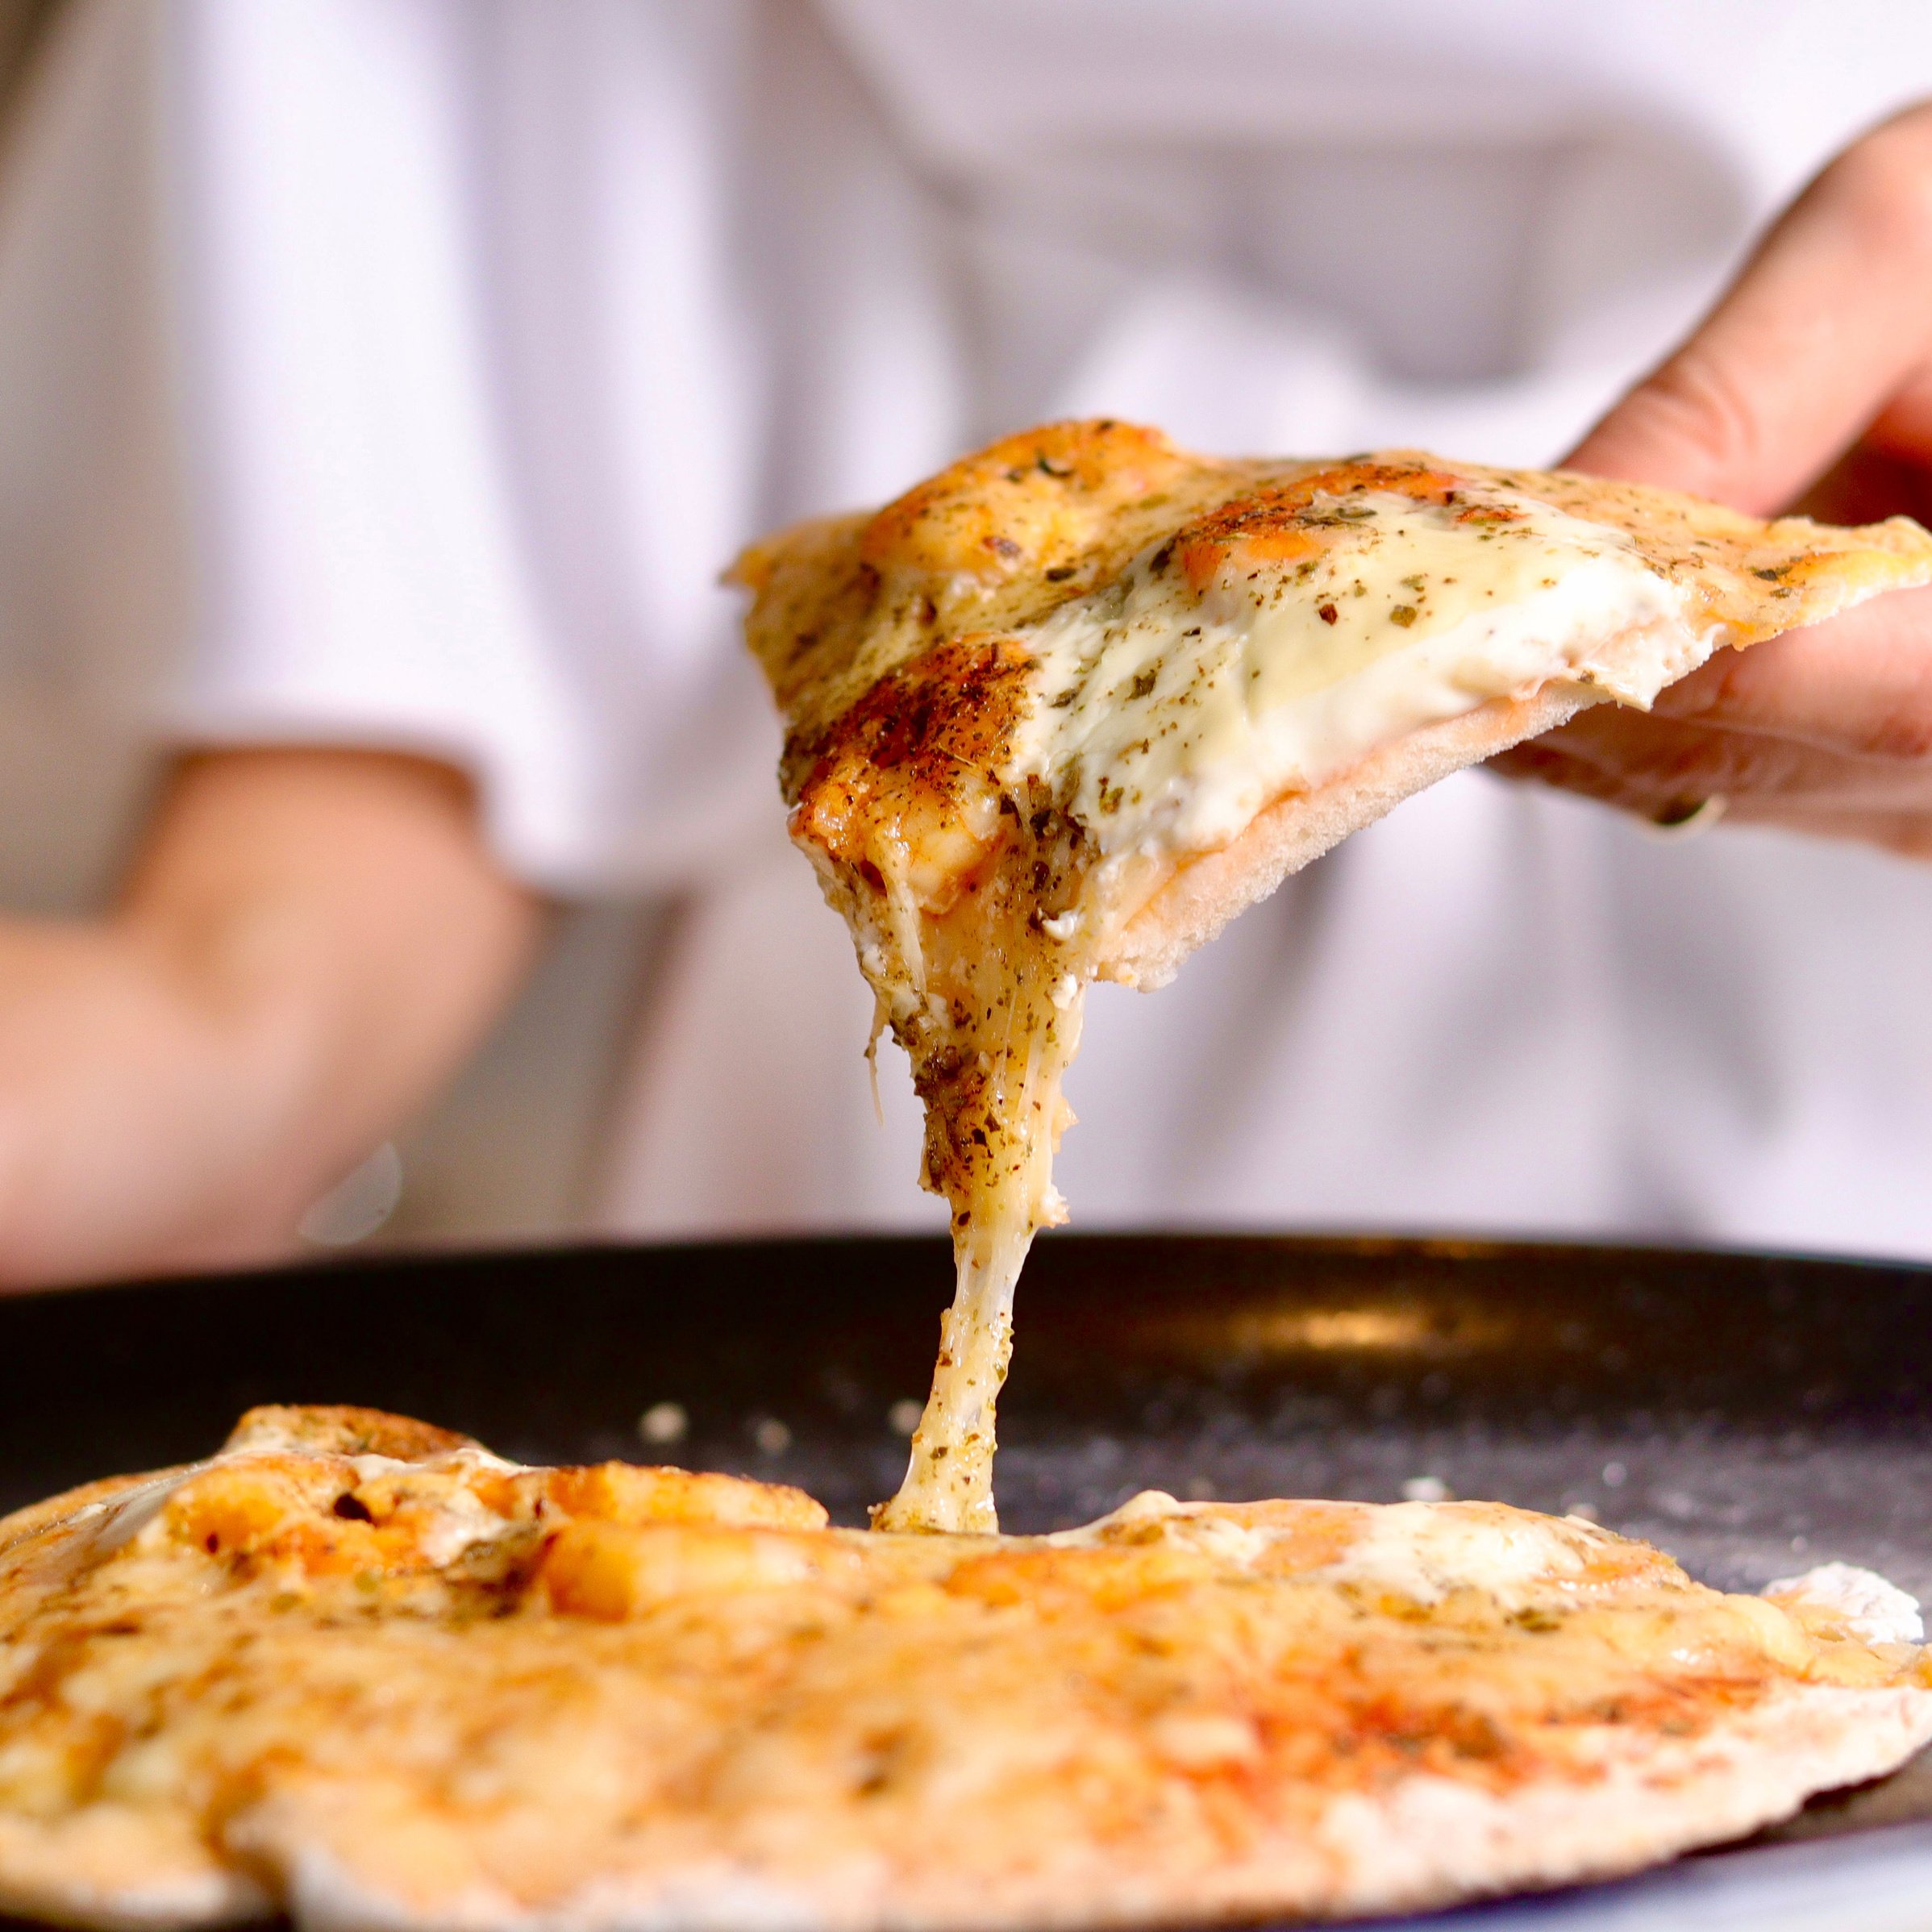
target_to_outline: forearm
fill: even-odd
[[[418,760],[347,752],[278,751],[224,754],[189,761],[176,773],[112,918],[99,926],[15,928],[0,947],[0,1280],[16,1285],[161,1267],[263,1258],[288,1248],[306,1205],[426,1101],[460,1061],[518,983],[541,922],[536,902],[493,867],[477,835],[468,788],[448,769]]]

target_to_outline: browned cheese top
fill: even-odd
[[[1523,496],[1624,535],[1645,564],[1688,589],[1698,615],[1740,643],[1812,621],[1853,590],[1910,580],[1924,569],[1932,544],[1909,519],[1847,531],[1793,517],[1768,523],[1692,497],[1569,473],[1502,469],[1400,451],[1340,460],[1216,460],[1178,449],[1157,431],[1107,419],[1053,423],[1008,438],[952,465],[876,512],[827,518],[774,535],[743,553],[734,576],[756,593],[747,633],[788,723],[784,789],[794,802],[819,760],[839,754],[839,720],[877,681],[962,639],[1010,636],[1113,584],[1147,550],[1172,542],[1197,589],[1237,548],[1252,563],[1291,575],[1338,501],[1386,489],[1425,499],[1463,493],[1472,538],[1480,535],[1486,492]],[[1001,722],[960,716],[960,756],[984,770]]]
[[[983,1923],[1042,1911],[1061,1922],[1155,1917],[1197,1901],[1292,1905],[1335,1897],[1345,1854],[1323,1841],[1322,1821],[1343,1797],[1380,1801],[1422,1776],[1502,1803],[1534,1786],[1589,1796],[1625,1760],[1693,1796],[1724,1729],[1797,1693],[1919,1697],[1926,1672],[1916,1647],[1861,1643],[1828,1613],[1704,1590],[1658,1552],[1586,1525],[1486,1505],[1194,1504],[1147,1496],[1087,1529],[1056,1538],[903,1537],[837,1530],[797,1490],[631,1465],[524,1468],[441,1431],[364,1410],[255,1410],[212,1462],[80,1490],[0,1523],[0,1903],[91,1918],[144,1887],[189,1917],[297,1901],[452,1922],[468,1900],[483,1924],[598,1895],[679,1915],[705,1900],[783,1901],[833,1923]]]

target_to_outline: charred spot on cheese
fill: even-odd
[[[1359,499],[1369,492],[1405,497],[1418,502],[1447,506],[1455,503],[1459,480],[1445,472],[1418,464],[1401,464],[1358,460],[1315,469],[1293,480],[1236,498],[1186,527],[1172,541],[1176,556],[1191,589],[1198,593],[1224,572],[1299,562],[1320,555],[1352,527],[1374,520],[1376,509]]]
[[[972,635],[944,642],[881,679],[833,723],[800,739],[789,755],[807,768],[793,810],[793,835],[835,861],[870,869],[868,881],[883,892],[889,877],[902,885],[923,910],[942,910],[998,835],[1000,793],[994,775],[1024,700],[1028,659],[1010,639]]]

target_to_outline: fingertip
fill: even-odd
[[[1598,422],[1564,460],[1564,466],[1610,479],[1680,490],[1759,514],[1769,514],[1789,493],[1790,485],[1769,449],[1762,413],[1722,361],[1699,354],[1694,346],[1681,352],[1634,387]]]
[[[1775,224],[1734,281],[1688,339],[1607,412],[1570,455],[1572,466],[1622,480],[1677,488],[1758,514],[1775,513],[1828,469],[1926,367],[1928,302],[1932,300],[1932,114],[1920,112],[1883,127],[1835,159]]]

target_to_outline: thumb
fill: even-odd
[[[1610,410],[1568,458],[1566,467],[1694,492],[1764,515],[1791,502],[1879,417],[1932,422],[1932,383],[1926,369],[1932,336],[1932,103],[1888,122],[1832,161],[1778,222],[1728,291],[1688,340]]]

